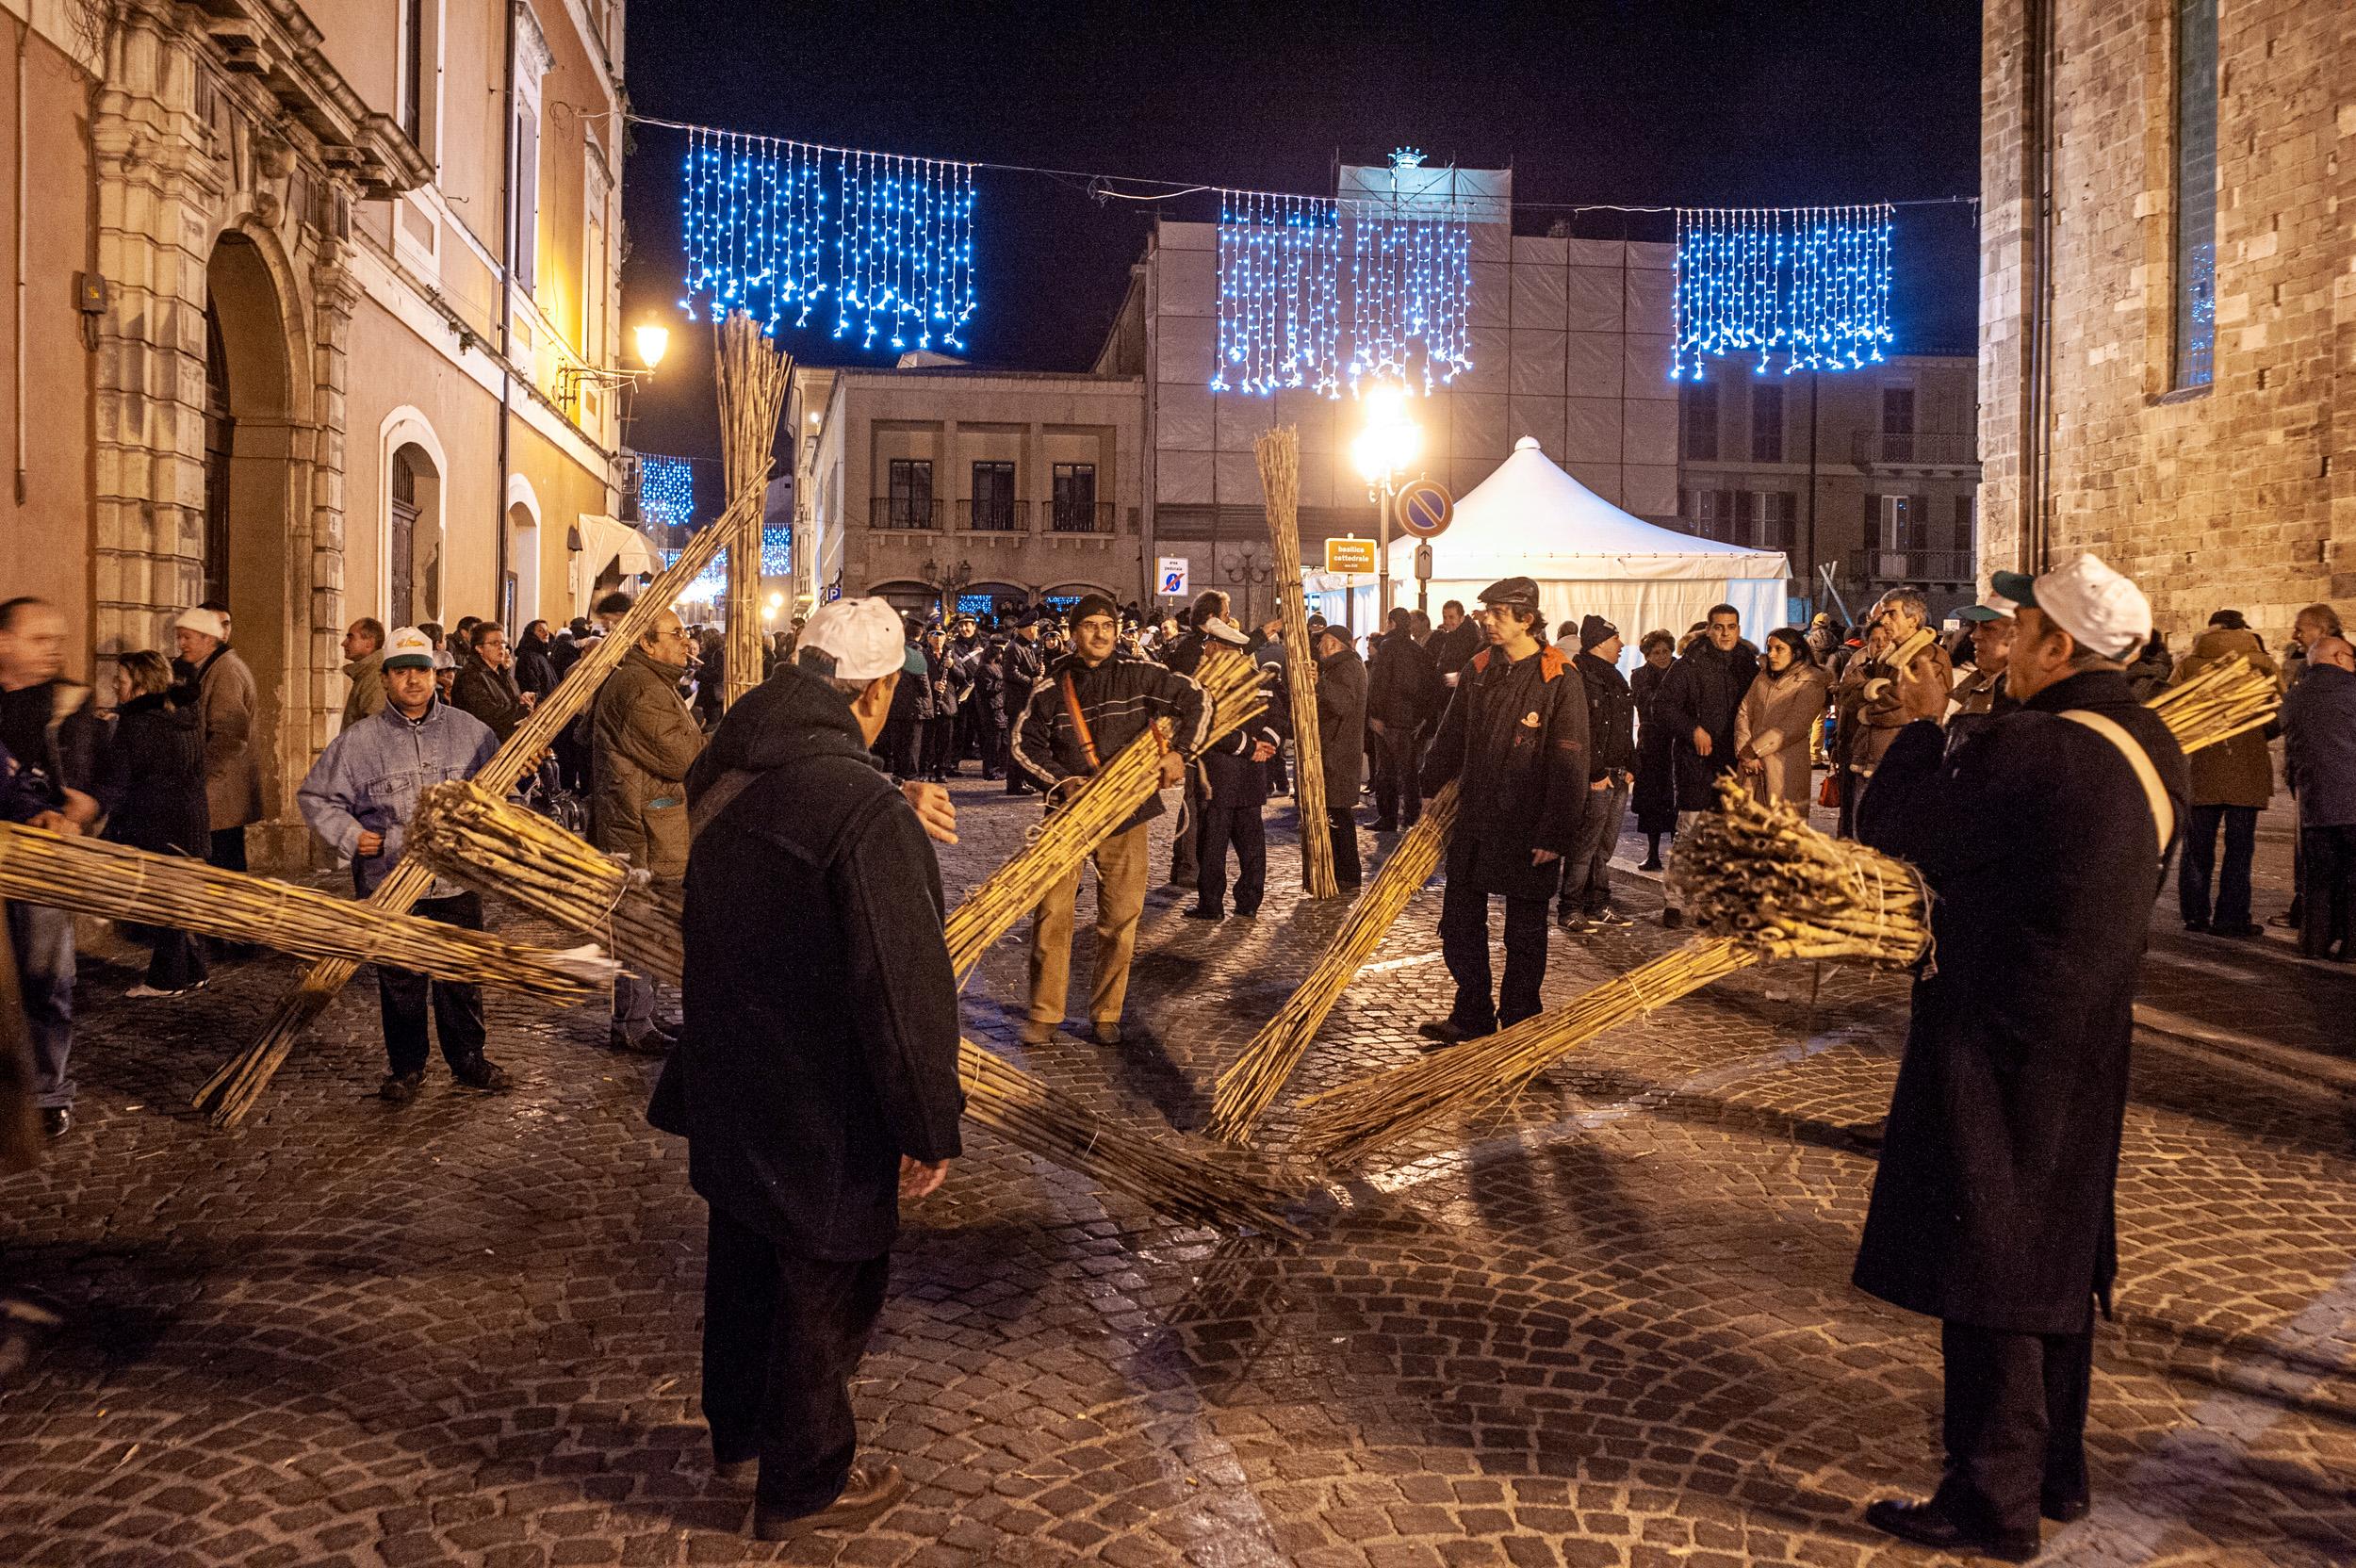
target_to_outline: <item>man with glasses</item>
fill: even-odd
[[[518,688],[512,667],[505,629],[494,622],[476,627],[467,659],[454,680],[450,705],[481,720],[502,744],[528,715],[530,704]]]
[[[704,736],[679,692],[691,657],[690,640],[677,613],[667,610],[660,613],[598,691],[591,716],[591,837],[597,847],[624,858],[661,884],[677,885],[685,875],[690,838],[683,786],[689,768],[703,749]],[[663,1054],[675,1041],[655,1023],[653,983],[645,975],[626,970],[616,976],[610,1042],[614,1049],[645,1054]]]

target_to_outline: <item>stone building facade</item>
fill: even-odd
[[[1981,352],[1982,569],[2043,564],[2091,548],[2142,582],[2177,645],[2217,608],[2238,608],[2277,645],[2299,605],[2356,597],[2356,29],[2345,0],[1989,0],[1984,10]]]
[[[0,589],[54,600],[74,629],[75,674],[102,678],[116,652],[170,645],[171,618],[205,598],[230,606],[234,640],[258,678],[266,799],[276,824],[256,851],[283,861],[305,853],[292,790],[332,731],[344,695],[339,641],[345,623],[571,613],[579,518],[614,513],[621,8],[617,0],[123,0],[32,4],[14,83],[18,155],[1,166],[22,245],[13,339],[16,486],[0,486]]]
[[[1926,589],[1936,612],[1974,594],[1977,490],[1975,364],[1970,357],[1899,355],[1852,371],[1755,374],[1748,360],[1710,360],[1701,380],[1679,383],[1679,529],[1704,537],[1783,551],[1792,564],[1794,595],[1837,614],[1861,615],[1873,599],[1893,585]]]

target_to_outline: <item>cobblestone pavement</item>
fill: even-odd
[[[909,1499],[865,1535],[771,1548],[744,1538],[747,1498],[712,1479],[695,1405],[702,1209],[684,1185],[682,1149],[643,1124],[650,1065],[604,1053],[601,1014],[493,1001],[494,1053],[520,1080],[503,1098],[454,1090],[437,1064],[417,1104],[398,1111],[368,1097],[381,1066],[370,986],[352,988],[247,1128],[221,1135],[184,1107],[208,1069],[249,1038],[295,970],[270,958],[235,968],[186,1004],[128,1003],[123,967],[86,965],[78,1123],[46,1171],[12,1181],[0,1271],[70,1317],[0,1402],[0,1564],[1066,1563],[1411,1567],[1926,1563],[1856,1522],[1865,1499],[1928,1480],[1936,1462],[1937,1365],[1933,1327],[1861,1298],[1846,1279],[1873,1164],[1855,1132],[1885,1108],[1906,1015],[1902,983],[1845,971],[1755,970],[1596,1042],[1500,1117],[1435,1135],[1311,1202],[1312,1241],[1290,1248],[1179,1230],[976,1132],[944,1192],[911,1211],[881,1332],[858,1393],[866,1433],[915,1483]],[[2101,1331],[2092,1442],[2098,1509],[2048,1539],[2047,1561],[2076,1564],[2314,1564],[2355,1561],[2356,1161],[2335,1097],[2173,1050],[2140,1054],[2120,1192],[2125,1265],[2117,1320]],[[1199,925],[1164,891],[1150,901],[1124,1048],[1014,1046],[1023,964],[1019,938],[990,952],[967,994],[969,1030],[1104,1107],[1185,1127],[1203,1119],[1209,1080],[1297,982],[1341,910],[1301,903],[1288,830],[1280,826],[1271,898],[1257,922]],[[2172,1009],[2296,1045],[2345,1045],[2356,998],[2344,975],[2282,955],[2169,937],[2153,972]],[[1298,1094],[1414,1056],[1413,1025],[1446,1005],[1428,890],[1333,1017],[1270,1126],[1280,1146]],[[1011,851],[1036,807],[970,784],[959,794],[967,841],[945,864],[952,898]],[[1560,1000],[1668,946],[1657,923],[1587,939],[1556,936],[1546,990]],[[1630,875],[1624,902],[1647,915],[1658,892]]]

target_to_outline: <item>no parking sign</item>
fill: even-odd
[[[1157,596],[1183,597],[1188,593],[1188,560],[1185,557],[1159,557],[1157,561]]]

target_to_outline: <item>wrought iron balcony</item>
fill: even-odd
[[[1972,466],[1977,465],[1976,435],[1969,432],[1922,432],[1901,433],[1859,431],[1853,439],[1853,462],[1864,466]]]
[[[1969,586],[1976,582],[1976,553],[1970,550],[1906,549],[1869,548],[1851,558],[1856,573],[1870,584],[1891,586],[1912,583]]]
[[[1023,531],[1027,526],[1029,502],[1009,498],[992,498],[963,499],[957,502],[957,528],[962,531],[1007,533]]]
[[[1047,510],[1050,531],[1059,534],[1111,534],[1114,531],[1114,507],[1113,503],[1052,500],[1043,504]]]
[[[924,497],[903,495],[872,498],[870,527],[877,530],[937,531],[941,528],[942,505],[940,500]]]

